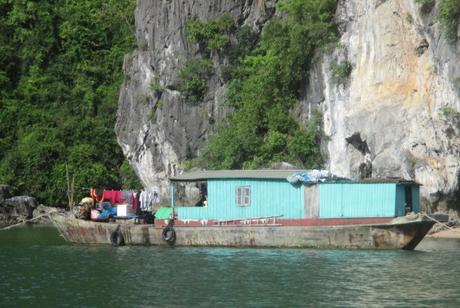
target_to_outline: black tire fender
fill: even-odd
[[[111,233],[110,239],[112,246],[122,246],[125,244],[123,235],[121,231],[120,230],[120,226],[118,226],[116,230]]]
[[[163,240],[171,244],[174,244],[176,240],[176,234],[174,228],[170,226],[167,226],[163,229],[162,234]]]

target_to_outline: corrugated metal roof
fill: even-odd
[[[195,181],[213,179],[285,179],[294,173],[299,172],[308,172],[308,170],[303,170],[289,169],[279,170],[268,169],[264,170],[227,170],[205,171],[197,171],[189,172],[176,176],[170,178],[171,181]]]
[[[285,179],[291,175],[298,172],[306,173],[310,170],[290,169],[263,169],[261,170],[222,170],[200,171],[187,172],[170,178],[171,181],[204,181],[210,179]],[[360,184],[383,183],[406,184],[421,185],[411,180],[406,180],[402,178],[375,178],[359,180],[352,180],[350,179],[333,177],[321,183],[347,183]]]
[[[401,178],[372,178],[356,180],[348,179],[340,178],[342,179],[334,179],[326,180],[325,183],[339,183],[360,184],[386,184],[384,183],[393,184],[402,184],[413,185],[417,185],[421,186],[421,184],[416,182],[412,180],[408,180]]]

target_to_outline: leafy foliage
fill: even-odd
[[[204,21],[196,19],[186,22],[186,36],[189,42],[197,43],[204,58],[195,57],[189,60],[186,65],[179,73],[179,89],[185,96],[187,102],[195,104],[201,101],[208,88],[207,82],[213,67],[212,63],[209,58],[212,52],[222,52],[226,53],[229,49],[236,50],[232,48],[231,37],[236,30],[235,23],[232,17],[226,13],[216,18]],[[232,73],[232,66],[224,66],[221,72],[222,78],[227,82]],[[232,59],[238,57],[233,55]]]
[[[122,188],[127,189],[137,190],[142,188],[142,184],[134,172],[128,161],[125,160],[121,166],[120,167],[120,172],[122,183]]]
[[[309,127],[301,127],[289,113],[299,96],[299,87],[315,58],[314,54],[317,49],[336,40],[333,18],[336,2],[332,0],[285,0],[278,3],[277,9],[279,13],[265,26],[257,47],[240,53],[230,83],[226,102],[235,109],[227,127],[222,128],[211,141],[201,157],[195,163],[215,169],[254,168],[265,166],[272,162],[281,160],[301,164],[306,167],[317,167],[321,162],[319,151],[319,144],[321,136],[320,121],[317,116]]]
[[[442,0],[439,4],[439,18],[443,29],[448,40],[453,43],[453,42],[457,41],[458,37],[458,30],[460,23],[460,0]]]
[[[452,119],[459,116],[460,114],[456,110],[449,106],[445,106],[440,109],[441,113],[445,118]]]
[[[198,20],[192,20],[186,23],[186,36],[188,40],[199,44],[201,50],[207,52],[219,50],[227,47],[230,43],[230,34],[235,30],[235,24],[233,18],[227,14],[223,14],[217,18],[206,21]]]
[[[31,1],[26,0],[0,0],[0,182],[10,184],[20,193],[34,195],[47,205],[60,205],[66,200],[65,166],[75,178],[75,186],[79,189],[77,198],[84,194],[90,186],[99,186],[119,188],[123,183],[120,171],[124,158],[116,142],[113,130],[117,105],[118,90],[123,77],[122,72],[123,55],[134,48],[134,37],[132,33],[134,0],[84,0],[78,1],[56,0]]]
[[[456,42],[458,38],[458,30],[460,23],[460,0],[439,0],[439,6],[438,17],[442,28],[449,42],[452,43]],[[420,9],[423,14],[429,14],[436,5],[436,0],[415,0],[416,3],[420,4]]]
[[[339,63],[333,63],[330,68],[331,70],[332,76],[332,80],[338,84],[342,84],[345,83],[350,74],[352,70],[352,64],[348,61],[344,60],[346,61],[342,61]]]
[[[193,104],[195,104],[201,101],[208,88],[207,81],[211,73],[212,65],[211,61],[207,59],[195,58],[188,61],[186,65],[179,73],[179,90],[184,94],[187,101]]]

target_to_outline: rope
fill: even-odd
[[[45,216],[48,216],[53,213],[57,212],[57,210],[53,210],[55,211],[51,211],[42,215],[40,215],[31,219],[25,219],[22,221],[18,223],[5,227],[1,229],[0,230],[0,231],[7,230],[14,227],[21,225],[25,223],[33,221]]]
[[[460,232],[460,230],[455,228],[453,228],[444,223],[439,221],[434,218],[423,212],[420,213],[425,216],[431,220],[455,232]]]

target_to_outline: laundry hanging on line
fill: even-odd
[[[139,197],[140,205],[140,209],[143,211],[153,211],[153,210],[155,206],[156,205],[160,203],[160,192],[158,187],[154,187],[143,191],[142,190]]]
[[[102,196],[100,199],[97,195],[96,189],[92,188],[90,190],[91,199],[92,198],[100,203],[104,201],[109,201],[112,206],[116,204],[130,204],[134,210],[138,210],[139,204],[137,193],[133,191],[121,190],[105,190],[102,192]]]

